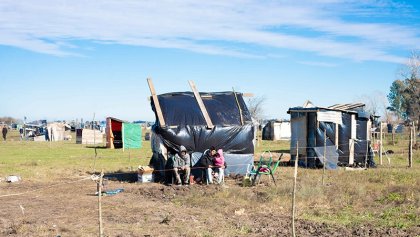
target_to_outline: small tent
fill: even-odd
[[[322,107],[314,106],[311,102],[307,101],[303,107],[294,107],[289,109],[288,112],[291,116],[291,141],[290,150],[292,160],[295,160],[296,156],[299,155],[299,164],[306,167],[322,167],[325,153],[326,165],[327,169],[333,169],[339,166],[374,166],[372,149],[370,140],[371,132],[371,116],[363,109],[365,105],[361,103],[349,104],[338,104],[328,107]]]
[[[290,122],[288,121],[270,120],[264,127],[262,133],[262,139],[265,140],[290,140],[291,135],[291,131]]]
[[[111,117],[106,118],[106,133],[107,147],[112,149],[117,148],[130,149],[137,148],[141,148],[142,142],[142,129],[141,124],[129,123],[125,121]]]

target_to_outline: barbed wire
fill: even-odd
[[[80,179],[73,181],[66,182],[60,183],[58,183],[34,189],[18,193],[8,194],[0,195],[0,198],[14,196],[18,196],[26,194],[35,192],[40,191],[54,187],[65,184],[70,184],[79,182],[87,180],[93,178],[90,176],[86,177],[82,178],[84,179]]]

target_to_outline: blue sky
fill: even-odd
[[[91,119],[94,112],[99,119],[112,116],[128,120],[154,120],[147,98],[150,94],[146,81],[146,77],[152,77],[158,93],[190,90],[187,80],[194,80],[200,91],[220,91],[235,90],[265,97],[264,111],[267,118],[287,118],[287,108],[301,105],[308,99],[321,106],[359,101],[370,94],[386,95],[392,82],[412,50],[420,50],[420,3],[413,1],[368,0],[364,1],[327,0],[277,1],[260,0],[204,1],[158,1],[112,0],[95,1],[81,0],[62,1],[2,0],[0,4],[0,116],[26,117],[30,120],[41,119]]]

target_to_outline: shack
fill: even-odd
[[[185,146],[192,155],[192,163],[195,167],[204,151],[213,146],[217,148],[223,149],[227,166],[227,172],[238,174],[245,174],[252,163],[253,165],[255,128],[249,111],[243,99],[243,94],[231,91],[223,92],[199,92],[192,81],[190,81],[192,92],[175,92],[156,95],[152,81],[148,80],[149,85],[151,92],[151,107],[156,116],[156,121],[152,129],[152,149],[154,156],[166,159],[168,154],[168,150],[174,151],[178,151],[181,145]]]
[[[275,140],[273,141],[282,140],[290,140],[291,136],[291,126],[290,121],[275,120],[271,120],[263,127],[262,134],[262,139],[265,140]]]
[[[289,108],[288,112],[291,117],[291,141],[290,150],[292,160],[295,160],[297,155],[299,155],[299,165],[306,167],[322,167],[325,153],[326,165],[327,169],[333,169],[339,166],[375,167],[371,145],[371,117],[364,109],[365,104],[360,103],[346,104],[338,104],[327,107],[322,107],[314,106],[309,100],[301,107],[297,107]]]
[[[94,129],[81,128],[79,129],[75,129],[76,133],[76,144],[81,144],[94,145],[103,143],[103,134],[100,130]]]
[[[130,123],[116,118],[108,117],[106,120],[106,127],[105,132],[106,134],[107,148],[113,149],[117,148],[130,149],[141,148],[142,142],[142,128],[141,124]]]

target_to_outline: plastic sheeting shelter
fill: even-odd
[[[55,122],[47,125],[47,134],[49,141],[64,141],[65,136],[69,134],[70,133],[65,131],[70,130],[70,126],[64,123]]]
[[[303,107],[298,107],[290,108],[288,112],[291,116],[291,142],[290,149],[292,160],[295,160],[297,154],[299,154],[299,165],[307,167],[322,167],[324,158],[324,145],[326,154],[327,168],[333,169],[337,166],[374,166],[370,139],[371,121],[370,115],[363,110],[364,104],[354,104],[336,105],[328,107],[317,107],[307,102]]]
[[[284,121],[270,120],[264,127],[262,133],[262,139],[265,140],[290,140],[291,136],[291,129],[290,122],[288,121]]]
[[[163,157],[166,159],[168,151],[174,152],[178,152],[181,145],[185,146],[190,153],[194,153],[193,166],[200,165],[196,157],[200,158],[203,152],[213,146],[224,150],[228,173],[245,174],[249,165],[253,164],[254,146],[254,126],[252,122],[251,116],[243,99],[242,93],[226,92],[196,93],[201,98],[196,98],[194,92],[177,92],[158,95],[154,98],[158,99],[159,108],[156,108],[153,98],[151,101],[151,106],[156,116],[156,122],[152,129],[152,149],[155,157]],[[159,110],[166,125],[162,126],[159,117]],[[213,127],[207,126],[210,119]],[[203,113],[203,107],[207,110]],[[208,117],[204,116],[207,112]],[[160,169],[163,167],[155,167]]]
[[[108,117],[106,125],[106,131],[107,147],[112,149],[116,148],[131,149],[141,148],[142,142],[142,128],[140,124],[129,123],[119,119]]]

